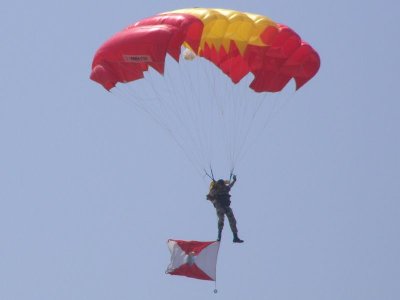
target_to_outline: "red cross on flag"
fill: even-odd
[[[168,239],[168,245],[171,255],[171,261],[166,271],[166,273],[173,275],[178,275],[205,280],[216,281],[216,265],[220,242],[216,241],[203,242],[197,241],[188,241]]]

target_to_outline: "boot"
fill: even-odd
[[[222,230],[219,230],[218,232],[218,236],[217,241],[221,241]]]
[[[234,235],[233,243],[243,243],[244,241],[239,238],[237,233],[232,234]]]

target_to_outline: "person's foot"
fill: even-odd
[[[236,236],[235,236],[233,240],[233,243],[243,243],[244,241],[239,238]]]
[[[217,241],[221,241],[222,232],[220,229],[218,232],[218,236]]]

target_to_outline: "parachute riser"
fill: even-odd
[[[215,182],[216,181],[214,176],[212,167],[210,165],[210,173],[205,169],[203,169],[205,173],[205,175],[211,179],[211,180]],[[234,168],[232,168],[230,172],[229,178],[229,182],[231,182],[233,177],[234,172]]]
[[[210,174],[208,173],[206,169],[204,169],[205,175],[209,177],[213,182],[216,181],[214,177],[213,171],[211,165],[210,167]]]

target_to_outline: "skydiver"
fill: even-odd
[[[233,243],[241,243],[245,242],[238,237],[238,231],[236,225],[236,220],[233,213],[232,209],[230,207],[231,202],[230,199],[231,195],[229,193],[232,187],[236,181],[236,175],[234,175],[232,181],[228,180],[219,179],[218,181],[213,180],[210,184],[210,190],[206,197],[206,198],[212,202],[216,210],[217,215],[218,219],[218,236],[217,241],[221,240],[222,231],[224,224],[224,218],[226,214],[233,234]]]

